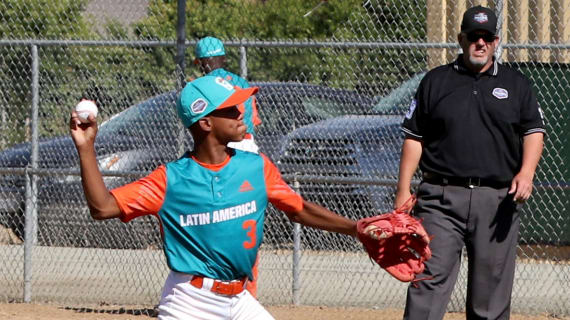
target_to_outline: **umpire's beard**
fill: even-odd
[[[474,68],[478,70],[482,69],[488,62],[490,58],[490,57],[487,56],[485,59],[478,58],[472,57],[474,56],[469,56],[469,61]]]

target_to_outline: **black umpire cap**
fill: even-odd
[[[487,31],[494,35],[496,34],[497,18],[493,10],[485,7],[480,6],[476,6],[469,9],[464,13],[461,25],[461,31],[467,34],[474,31],[481,30]]]

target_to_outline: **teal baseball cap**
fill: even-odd
[[[222,41],[214,37],[208,37],[201,38],[196,45],[195,52],[196,58],[205,58],[225,55],[225,49]]]
[[[258,87],[253,87],[242,89],[233,85],[220,77],[210,76],[204,76],[187,83],[179,95],[177,101],[177,111],[178,115],[185,127],[189,127],[203,117],[215,110],[236,106],[243,103],[250,97],[258,92]]]

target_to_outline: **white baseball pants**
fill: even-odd
[[[270,320],[274,319],[254,297],[246,290],[236,295],[230,296],[218,294],[210,291],[213,281],[205,277],[202,289],[194,287],[191,283],[192,275],[171,271],[165,282],[159,306],[159,311],[158,320],[165,320],[199,319],[210,320]]]

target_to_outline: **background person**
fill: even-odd
[[[224,69],[226,66],[226,57],[225,48],[221,40],[214,37],[205,37],[197,42],[195,49],[195,58],[194,63],[199,66],[200,70],[204,75],[217,76],[240,88],[249,88],[250,86],[247,80],[235,74]],[[247,132],[243,140],[236,142],[229,142],[228,146],[237,149],[256,153],[260,150],[254,140],[256,126],[262,123],[258,115],[255,95],[247,99],[244,103],[241,110],[244,115],[243,120],[247,128]],[[247,283],[247,290],[255,297],[257,297],[257,283],[259,272],[258,267],[260,261],[256,261],[252,271],[253,279]]]
[[[232,84],[241,88],[249,88],[250,86],[247,80],[238,75],[226,70],[226,55],[225,48],[221,40],[209,36],[201,39],[197,42],[195,49],[195,58],[194,63],[198,65],[203,75],[216,76],[220,77]],[[241,111],[244,113],[244,122],[247,128],[247,133],[243,141],[237,142],[231,142],[229,146],[235,148],[246,151],[254,152],[258,152],[258,147],[255,142],[255,126],[262,124],[258,114],[256,100],[254,95],[244,103],[244,110]]]
[[[422,80],[403,122],[402,129],[406,135],[402,148],[398,188],[394,206],[399,207],[410,195],[411,180],[419,164],[424,177],[417,191],[418,199],[414,214],[423,219],[423,226],[433,238],[431,242],[432,258],[426,262],[425,277],[434,279],[421,281],[409,287],[404,319],[443,319],[459,271],[462,248],[466,246],[468,259],[468,278],[466,308],[467,319],[508,319],[514,275],[520,205],[531,196],[533,179],[543,148],[544,123],[535,95],[528,80],[519,72],[497,63],[493,55],[499,39],[496,34],[497,18],[492,10],[477,5],[464,13],[458,40],[463,52],[454,62],[430,70]]]
[[[89,123],[82,124],[77,117],[77,112],[71,111],[70,131],[79,155],[83,189],[92,218],[99,220],[118,218],[125,222],[143,215],[154,215],[159,219],[167,263],[171,271],[164,286],[159,306],[159,319],[273,319],[270,315],[245,288],[248,279],[252,279],[252,267],[256,260],[262,240],[266,206],[270,202],[285,213],[291,221],[315,228],[356,236],[356,222],[338,215],[318,205],[305,201],[283,181],[277,168],[265,155],[247,152],[227,147],[228,142],[240,141],[246,133],[243,117],[237,106],[257,92],[257,88],[239,89],[219,77],[204,76],[188,83],[179,95],[177,109],[184,126],[189,128],[194,140],[194,149],[175,161],[162,165],[145,178],[109,191],[105,185],[98,167],[94,143],[97,132],[97,124],[93,114],[89,116]]]

